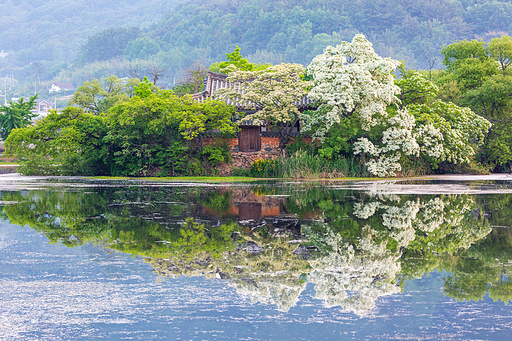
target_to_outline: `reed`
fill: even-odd
[[[306,152],[298,151],[288,157],[271,160],[257,160],[251,166],[251,175],[258,177],[296,178],[331,178],[354,177],[370,177],[369,172],[365,169],[364,165],[354,158],[339,158],[330,160],[317,155],[313,155]]]

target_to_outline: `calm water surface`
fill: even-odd
[[[0,340],[88,340],[92,339],[189,340],[288,340],[395,339],[500,340],[511,339],[512,321],[512,283],[509,279],[512,263],[512,183],[506,178],[495,179],[439,180],[336,183],[321,182],[284,182],[244,184],[185,184],[165,182],[105,181],[70,178],[63,179],[11,177],[0,177],[1,203],[0,246]]]

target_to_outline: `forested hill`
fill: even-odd
[[[0,0],[0,50],[16,52],[16,61],[15,66],[21,66],[30,62],[43,61],[51,63],[62,62],[70,62],[75,58],[80,46],[86,42],[89,36],[109,27],[130,26],[146,27],[153,23],[157,22],[181,0]]]
[[[488,41],[494,37],[512,33],[512,0],[335,0],[170,0],[19,0],[0,0],[0,49],[13,52],[10,58],[0,58],[0,78],[14,69],[16,78],[23,82],[67,81],[79,84],[85,80],[113,75],[121,77],[129,76],[129,69],[156,66],[166,69],[166,75],[179,78],[185,69],[197,62],[205,66],[222,59],[238,45],[243,55],[255,63],[297,62],[306,65],[328,45],[335,45],[344,40],[350,41],[356,32],[365,34],[379,54],[406,61],[407,66],[413,68],[441,67],[439,49],[460,39],[482,39]]]
[[[182,5],[166,17],[150,35],[162,41],[161,46],[176,58],[176,54],[193,49],[197,59],[201,56],[209,61],[223,58],[225,52],[232,51],[235,44],[240,46],[244,55],[248,55],[250,61],[275,63],[280,61],[297,62],[307,65],[314,56],[322,52],[326,45],[339,43],[343,40],[350,41],[355,33],[363,33],[371,41],[379,54],[405,60],[410,67],[425,68],[429,66],[427,60],[439,56],[439,51],[443,45],[452,43],[459,39],[489,39],[512,31],[512,1],[468,0],[309,0],[250,0],[246,1],[228,0],[193,1]]]

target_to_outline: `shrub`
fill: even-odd
[[[251,164],[250,171],[250,175],[254,177],[275,177],[276,175],[276,160],[274,159],[258,159]]]

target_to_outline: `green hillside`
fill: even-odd
[[[40,0],[15,2],[2,0],[0,4],[0,49],[11,52],[7,58],[0,58],[0,78],[9,75],[34,87],[34,82],[42,82],[41,89],[50,81],[70,81],[77,85],[86,80],[114,75],[125,77],[135,70],[143,76],[153,67],[165,68],[165,82],[170,83],[184,75],[184,71],[194,63],[206,66],[213,62],[221,60],[238,45],[251,62],[262,63],[298,62],[306,65],[327,46],[350,40],[357,33],[365,34],[380,55],[402,60],[411,68],[441,68],[440,48],[461,39],[489,39],[512,32],[512,0],[430,0],[414,1],[392,0],[283,0],[211,0],[186,2],[158,0],[142,1],[138,0],[90,1],[78,0],[71,2],[57,0],[44,2]]]

